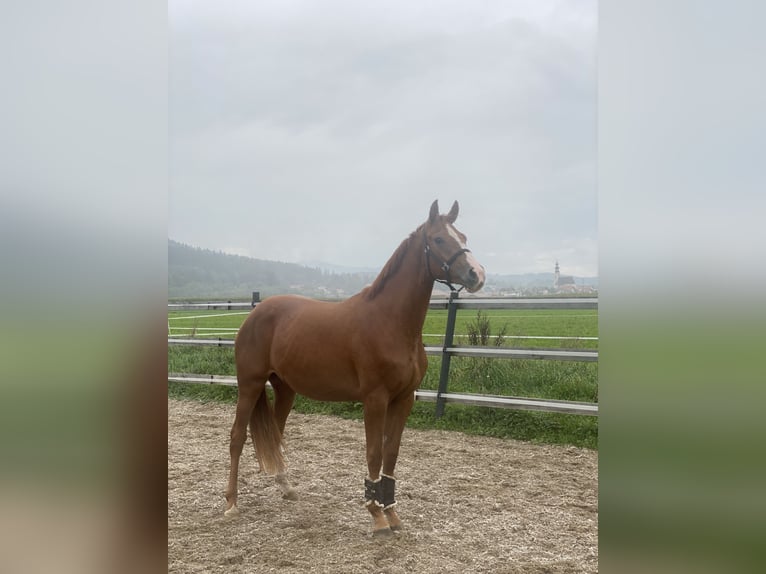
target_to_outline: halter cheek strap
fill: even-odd
[[[459,291],[465,287],[461,285],[459,289],[455,289],[451,282],[450,273],[451,266],[460,255],[470,252],[470,249],[462,248],[455,253],[447,260],[442,262],[440,268],[445,272],[446,280],[436,278],[431,271],[430,263],[431,249],[427,242],[425,245],[426,264],[429,274],[434,281],[442,283],[448,286],[451,291]]]

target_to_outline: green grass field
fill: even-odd
[[[540,360],[507,360],[454,357],[451,362],[449,388],[450,392],[460,392],[598,402],[598,363]],[[471,433],[548,443],[568,444],[598,448],[598,417],[551,413],[475,407],[448,404],[443,418],[435,420],[433,403],[417,403],[407,424],[414,428],[443,428]],[[481,311],[458,310],[454,344],[470,345],[469,333],[485,318],[483,345],[519,348],[598,349],[598,318],[596,310],[491,310]],[[170,336],[220,337],[231,340],[248,311],[217,311],[169,312],[168,323]],[[171,346],[168,352],[168,372],[228,375],[235,376],[232,348]],[[236,388],[170,382],[170,396],[236,402]],[[356,403],[320,403],[299,397],[295,407],[298,412],[317,412],[361,419],[361,405]],[[430,310],[424,326],[424,343],[428,346],[440,346],[443,342],[447,310]],[[429,356],[429,369],[420,388],[437,389],[441,361],[439,357]],[[505,333],[499,342],[497,336]]]
[[[598,337],[598,316],[595,310],[490,310],[482,312],[490,319],[493,334],[497,334],[505,324],[507,339],[505,346],[514,347],[597,348],[597,340],[571,338]],[[234,334],[246,317],[248,311],[205,310],[170,312],[168,316],[169,333],[173,336],[185,336],[234,338]],[[429,310],[424,327],[424,343],[429,346],[440,346],[443,342],[447,316],[447,310]],[[455,332],[455,344],[465,344],[463,339],[467,334],[467,325],[476,320],[476,310],[458,310]],[[519,338],[515,337],[556,337],[551,339]]]

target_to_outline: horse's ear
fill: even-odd
[[[457,201],[455,201],[452,206],[450,211],[447,215],[447,220],[449,223],[453,223],[456,221],[459,211],[459,205]]]
[[[435,200],[432,204],[430,209],[429,220],[430,223],[435,223],[439,215],[439,211],[438,200]]]

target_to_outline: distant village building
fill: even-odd
[[[561,275],[558,261],[556,261],[555,266],[553,286],[554,292],[561,293],[566,293],[578,291],[574,278],[571,276],[565,276]]]

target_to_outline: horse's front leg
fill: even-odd
[[[366,454],[368,469],[368,476],[365,480],[365,505],[373,518],[373,536],[390,535],[391,530],[383,510],[380,472],[383,456],[383,437],[387,406],[387,400],[369,396],[364,403],[364,419],[366,439]]]
[[[391,529],[396,530],[401,529],[401,521],[395,509],[395,480],[394,471],[397,460],[401,442],[401,437],[408,417],[414,403],[414,391],[404,397],[393,402],[388,407],[384,430],[383,457],[383,470],[381,480],[382,500],[384,514]]]

